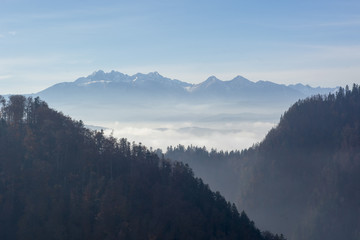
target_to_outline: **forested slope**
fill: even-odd
[[[22,96],[11,96],[8,101],[1,97],[0,126],[0,239],[185,239],[281,239],[268,233],[261,233],[243,211],[240,215],[235,206],[230,204],[218,193],[212,192],[200,179],[194,178],[192,170],[182,163],[168,161],[160,158],[140,144],[131,144],[124,139],[117,140],[111,137],[105,137],[102,132],[91,131],[85,128],[81,121],[77,122],[48,107],[46,103],[38,99],[26,98]]]
[[[360,113],[360,86],[354,85],[352,90],[341,88],[336,95],[318,96],[299,101],[290,108],[281,119],[279,125],[270,131],[262,143],[242,155],[242,161],[251,162],[251,171],[243,172],[243,177],[251,179],[243,190],[241,196],[244,207],[257,216],[272,216],[272,219],[263,219],[267,222],[272,222],[274,229],[281,228],[283,223],[289,222],[287,229],[292,233],[289,237],[296,239],[360,239],[360,233]]]
[[[188,163],[194,170],[196,175],[201,177],[215,189],[223,193],[253,217],[260,227],[277,232],[282,232],[288,237],[295,240],[306,239],[320,240],[325,239],[360,239],[360,88],[357,84],[352,89],[342,88],[335,94],[330,94],[326,96],[316,96],[298,101],[282,116],[278,125],[270,131],[262,142],[246,150],[228,152],[208,151],[204,148],[179,146],[169,148],[165,156]]]

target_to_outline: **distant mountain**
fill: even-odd
[[[289,87],[297,91],[298,91],[307,96],[310,96],[320,94],[328,94],[329,92],[334,93],[336,92],[338,88],[324,88],[318,87],[314,88],[308,85],[298,84],[294,84],[296,85],[288,85],[288,87]]]
[[[115,71],[105,72],[100,70],[86,77],[82,77],[72,82],[65,82],[56,84],[31,96],[39,96],[52,106],[77,119],[82,119],[86,121],[125,121],[129,122],[138,121],[166,121],[183,121],[194,122],[213,121],[222,116],[228,116],[232,115],[231,119],[246,119],[250,116],[257,116],[265,112],[266,119],[256,118],[255,121],[267,121],[269,114],[276,116],[273,120],[275,121],[285,109],[298,100],[314,94],[333,92],[333,88],[314,88],[302,85],[287,86],[266,81],[253,82],[240,76],[228,81],[222,81],[213,76],[198,84],[192,84],[177,80],[164,77],[155,71],[147,74],[138,73],[132,76]]]
[[[148,99],[157,100],[171,97],[172,98],[181,96],[187,93],[186,88],[190,87],[193,85],[183,82],[163,77],[159,73],[155,72],[147,74],[143,74],[139,73],[132,76],[127,75],[114,71],[107,73],[100,70],[86,77],[82,77],[73,82],[65,82],[54,85],[34,95],[37,95],[51,103],[64,102],[74,102],[108,103],[116,103],[119,101],[134,101],[139,102]]]
[[[50,102],[71,102],[78,101],[98,103],[114,103],[120,101],[127,101],[147,103],[151,103],[160,101],[165,102],[192,102],[231,101],[262,102],[266,103],[270,102],[279,101],[293,102],[301,98],[320,93],[322,94],[334,91],[332,88],[314,88],[300,84],[287,86],[265,81],[252,82],[243,77],[238,76],[229,81],[222,81],[213,76],[209,77],[206,81],[198,84],[192,84],[167,78],[162,76],[156,72],[145,74],[140,73],[130,76],[119,72],[113,71],[106,73],[100,70],[86,77],[82,77],[73,82],[60,83],[50,87],[36,94],[42,98]]]

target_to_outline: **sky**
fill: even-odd
[[[284,84],[300,83],[326,87],[342,86],[360,82],[360,1],[344,0],[304,0],[300,1],[286,0],[199,0],[195,1],[185,0],[132,1],[112,0],[93,1],[79,0],[46,1],[40,0],[0,0],[0,94],[35,93],[59,82],[73,81],[100,69],[107,71],[115,70],[131,75],[139,72],[144,73],[157,71],[164,76],[192,83],[198,83],[213,75],[223,80],[230,80],[239,74],[253,81],[266,80]]]

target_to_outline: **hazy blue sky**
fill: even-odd
[[[238,0],[234,1],[190,0],[142,1],[101,0],[94,1],[68,0],[56,1],[0,0],[0,94],[37,92],[57,82],[72,81],[81,76],[86,76],[99,69],[107,71],[116,70],[129,74],[157,71],[165,76],[195,83],[205,80],[210,74],[224,80],[232,79],[238,74],[254,81],[262,79],[286,84],[300,82],[314,86],[333,86],[360,83],[360,1],[333,0],[304,0],[300,1],[284,0]]]

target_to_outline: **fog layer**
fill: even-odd
[[[155,149],[159,148],[165,151],[168,146],[186,145],[204,146],[209,149],[214,148],[220,150],[231,150],[247,148],[260,141],[264,138],[267,132],[273,127],[280,117],[282,107],[264,108],[259,107],[250,109],[243,107],[234,108],[213,105],[186,105],[182,104],[168,108],[159,107],[147,108],[139,106],[135,108],[127,107],[111,107],[107,108],[100,106],[89,106],[82,108],[74,108],[63,106],[59,109],[64,109],[65,113],[78,119],[82,119],[88,127],[98,130],[103,129],[106,134],[119,138],[126,138],[131,142],[140,142],[148,147]]]

